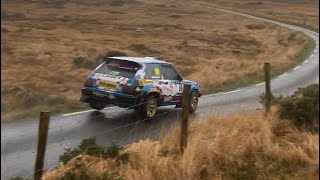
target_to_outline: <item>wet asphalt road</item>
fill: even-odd
[[[140,119],[133,110],[127,110],[115,107],[110,107],[100,111],[88,111],[55,116],[50,119],[49,131],[45,162],[45,170],[52,168],[58,164],[58,156],[63,153],[65,148],[77,147],[83,138],[95,137],[99,145],[109,145],[114,142],[124,145],[132,142],[136,142],[142,139],[158,139],[166,133],[171,127],[175,127],[178,123],[181,110],[170,107],[164,107],[160,108],[158,114],[159,116],[150,122],[140,121]],[[37,119],[31,119],[1,124],[1,179],[7,179],[13,176],[17,176],[32,177],[34,167],[36,150],[38,121]],[[243,110],[254,110],[262,107],[259,101],[259,96],[264,92],[265,84],[258,84],[227,92],[206,95],[200,98],[199,106],[195,114],[191,115],[192,119],[205,119],[210,114],[223,115]],[[278,77],[274,78],[271,82],[272,91],[274,95],[289,95],[299,88],[314,83],[319,83],[319,34],[305,29],[243,14],[220,9],[215,9],[218,10],[236,14],[250,18],[255,18],[274,23],[303,32],[314,39],[317,43],[317,47],[310,57],[303,63],[293,69]]]

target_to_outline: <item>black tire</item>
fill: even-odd
[[[195,112],[198,106],[198,98],[199,100],[198,93],[195,91],[194,90],[191,94],[190,99],[190,108],[189,112],[191,113]]]
[[[158,104],[156,98],[153,96],[148,96],[144,102],[144,104],[142,106],[141,110],[141,114],[144,119],[151,118],[153,118],[155,115],[157,111],[157,106]]]
[[[91,102],[93,103],[89,103],[89,104],[92,109],[101,110],[105,108],[106,106],[106,104],[101,102]]]

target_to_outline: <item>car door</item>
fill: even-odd
[[[162,76],[162,80],[160,80],[161,84],[162,84],[161,88],[161,92],[165,97],[165,101],[175,102],[181,100],[183,87],[182,82],[178,80],[178,74],[171,64],[161,64],[160,68],[161,70]]]

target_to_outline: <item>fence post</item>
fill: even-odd
[[[180,147],[182,154],[187,145],[188,131],[188,120],[190,105],[190,91],[191,85],[189,84],[185,84],[183,90],[182,108],[182,121],[181,126],[180,143]]]
[[[270,68],[270,63],[264,63],[265,79],[265,103],[266,113],[268,114],[270,112],[271,104],[271,96],[272,96],[271,92],[270,79],[271,79],[270,74],[271,66]]]
[[[40,115],[39,129],[38,136],[38,142],[37,151],[36,162],[35,167],[34,180],[39,180],[42,178],[44,161],[46,145],[47,141],[48,130],[49,124],[50,112],[41,112]]]

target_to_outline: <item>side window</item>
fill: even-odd
[[[161,79],[161,75],[160,68],[159,64],[148,64],[146,70],[146,75],[145,79],[159,80]]]
[[[177,80],[177,75],[178,75],[174,69],[173,69],[171,65],[162,65],[162,70],[161,68],[164,80]]]

